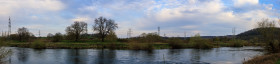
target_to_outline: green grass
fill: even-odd
[[[30,47],[33,48],[39,49],[46,48],[46,44],[48,43],[41,41],[43,40],[37,40],[33,42],[31,42]]]
[[[280,64],[280,58],[276,63],[276,64]]]
[[[217,42],[213,43],[212,41],[205,39],[194,39],[190,41],[173,38],[171,38],[166,40],[163,42],[150,42],[148,43],[135,41],[127,42],[108,42],[110,41],[101,42],[98,40],[83,40],[76,42],[75,41],[63,40],[60,42],[54,42],[48,41],[45,39],[35,39],[34,41],[28,42],[10,41],[4,41],[6,46],[17,47],[36,48],[55,48],[76,49],[93,49],[91,48],[100,49],[139,49],[143,50],[148,49],[171,49],[169,48],[175,49],[188,48],[192,48],[207,49],[215,47],[232,47],[232,44],[228,42]],[[136,42],[132,44],[130,44],[130,43],[132,42]]]

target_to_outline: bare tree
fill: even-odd
[[[47,39],[51,40],[51,39],[54,35],[50,33],[47,34]]]
[[[83,22],[81,22],[75,21],[73,25],[72,23],[72,25],[67,27],[65,31],[66,31],[67,35],[73,35],[75,37],[75,41],[78,41],[80,38],[81,34],[82,34],[86,33],[87,29],[86,26],[87,28],[87,23]]]
[[[266,43],[265,49],[269,52],[274,53],[276,53],[280,52],[280,46],[279,39],[280,37],[276,35],[278,33],[276,32],[278,29],[276,27],[275,21],[274,20],[264,19],[262,21],[257,23],[257,28],[259,28],[258,32],[262,35],[262,42]]]
[[[103,17],[100,17],[95,19],[95,24],[93,26],[93,30],[97,32],[98,32],[99,37],[103,40],[101,41],[104,42],[104,38],[111,32],[112,32],[118,28],[118,27],[114,20],[110,19],[107,19]]]
[[[63,40],[63,35],[62,34],[58,32],[59,33],[57,33],[52,37],[52,41],[55,42],[61,42],[59,41]]]
[[[28,30],[27,28],[23,27],[21,28],[19,28],[17,32],[18,32],[18,36],[20,42],[21,41],[29,40],[29,39],[32,35]]]

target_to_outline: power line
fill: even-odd
[[[158,25],[158,34],[160,37],[160,27]]]
[[[127,33],[127,38],[130,38],[132,34],[132,29],[131,31],[130,27]]]
[[[41,37],[40,34],[40,29],[39,31],[39,36],[37,37]]]
[[[234,27],[232,30],[233,38],[235,38],[235,32],[236,28]]]
[[[9,16],[9,23],[8,28],[9,26],[8,33],[8,37],[11,33],[11,20]]]
[[[186,30],[184,33],[184,37],[186,40]]]

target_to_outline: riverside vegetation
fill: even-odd
[[[254,29],[255,31],[250,30],[246,32],[239,34],[235,36],[221,36],[210,38],[202,38],[199,33],[191,37],[185,38],[187,37],[163,37],[156,33],[143,33],[137,37],[123,38],[118,38],[114,32],[118,27],[116,23],[111,19],[107,19],[103,17],[98,17],[100,18],[96,18],[93,27],[94,34],[87,34],[87,23],[78,21],[73,24],[69,26],[65,29],[66,34],[56,33],[54,35],[50,33],[45,37],[36,37],[24,27],[18,29],[16,34],[4,35],[0,36],[0,43],[4,46],[19,47],[23,47],[39,49],[50,48],[63,48],[80,49],[85,48],[108,49],[124,49],[141,50],[164,49],[177,49],[188,48],[205,49],[209,49],[219,47],[231,47],[254,46],[263,46],[268,53],[269,54],[274,54],[280,52],[280,45],[279,41],[280,37],[274,35],[280,33],[280,29],[276,28],[274,23],[267,20],[263,20],[263,21],[258,23],[258,27]],[[275,63],[280,60],[277,57],[271,61],[269,59],[268,62],[273,62]],[[259,63],[255,62],[255,58],[251,60],[244,62],[247,63]],[[256,58],[265,59],[273,56],[264,56],[265,58],[256,57]],[[11,53],[8,51],[0,54],[6,54]],[[257,34],[253,36],[251,33]]]
[[[279,34],[280,36],[279,28],[276,27],[275,21],[271,21],[268,19],[264,19],[260,22],[258,22],[257,28],[259,28],[255,30],[259,33],[261,34],[256,36],[260,36],[258,41],[261,42],[265,43],[263,47],[264,47],[266,52],[267,52],[266,54],[262,56],[258,56],[252,59],[245,62],[243,63],[246,64],[280,64],[280,44],[279,42],[280,38]],[[280,23],[280,20],[279,21]]]
[[[142,50],[163,49],[170,48],[174,49],[187,48],[210,49],[211,48],[224,46],[233,47],[238,47],[252,45],[256,44],[254,43],[249,43],[244,40],[239,39],[235,39],[231,37],[227,37],[205,38],[201,38],[199,34],[197,34],[189,38],[171,37],[163,37],[156,33],[144,33],[138,36],[139,37],[123,38],[118,38],[115,33],[114,31],[118,28],[118,25],[112,19],[108,19],[103,17],[100,17],[95,19],[93,27],[94,34],[88,34],[87,31],[87,23],[79,21],[73,22],[75,23],[69,26],[65,29],[66,34],[56,33],[54,35],[50,33],[45,37],[36,37],[24,27],[18,29],[16,34],[4,35],[2,35],[1,40],[2,41],[9,46],[21,47],[38,48],[38,49],[43,48],[76,48],[74,49],[80,48],[84,48],[113,49],[127,49]]]

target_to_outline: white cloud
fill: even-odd
[[[172,2],[168,1],[164,1],[156,2],[156,4],[159,3],[163,3],[165,4],[156,5],[150,6],[152,7],[146,8],[148,9],[147,16],[146,20],[142,21],[138,21],[137,24],[139,24],[139,27],[152,27],[153,25],[157,25],[159,24],[163,26],[166,26],[173,25],[169,23],[178,23],[172,26],[181,26],[181,28],[194,28],[202,30],[208,32],[202,32],[205,34],[210,34],[214,32],[210,31],[206,31],[210,29],[206,29],[201,27],[194,27],[194,25],[197,26],[201,26],[209,28],[209,27],[214,28],[219,30],[228,29],[230,30],[231,28],[236,27],[240,30],[244,30],[243,31],[248,30],[254,28],[254,24],[259,20],[263,18],[272,18],[276,14],[272,10],[273,5],[271,4],[261,4],[256,0],[235,0],[233,4],[234,4],[233,7],[241,8],[241,9],[246,11],[244,11],[240,12],[239,10],[231,9],[230,10],[231,6],[225,6],[224,3],[219,0],[209,0],[205,1],[195,0],[192,0],[188,1],[189,4],[180,1],[179,3],[177,2],[172,1]],[[254,6],[253,9],[247,8],[246,9],[247,5]],[[197,33],[202,31],[194,31],[194,33],[196,32]],[[173,29],[173,31],[179,31],[174,29]],[[181,24],[185,24],[186,25],[181,25]],[[226,35],[225,32],[224,35]],[[224,28],[219,28],[222,27]]]
[[[72,21],[79,21],[88,22],[88,18],[82,17],[78,17],[71,20]]]
[[[258,5],[259,4],[259,0],[233,0],[234,2],[234,6],[238,7],[242,6],[251,5]]]
[[[184,30],[191,34],[196,33],[200,33],[203,35],[208,35],[213,33],[218,34],[226,35],[227,28],[231,34],[231,28],[235,27],[243,30],[247,30],[253,28],[256,22],[263,18],[275,18],[273,17],[280,14],[275,12],[272,4],[262,4],[257,0],[233,0],[232,4],[227,4],[220,0],[189,0],[185,1],[181,0],[158,0],[160,1],[152,0],[141,0],[143,1],[135,0],[107,1],[101,0],[91,3],[93,4],[75,3],[71,3],[71,5],[81,4],[80,6],[74,7],[66,7],[67,4],[58,0],[27,0],[23,1],[19,0],[0,0],[0,22],[3,27],[7,23],[1,21],[7,21],[6,18],[10,15],[14,15],[15,19],[19,24],[17,25],[24,26],[28,25],[20,25],[22,24],[26,24],[34,22],[39,22],[37,23],[29,24],[34,26],[29,26],[32,29],[38,29],[35,27],[42,27],[42,26],[37,26],[32,24],[48,23],[47,22],[52,24],[48,25],[42,25],[44,26],[55,26],[50,28],[44,28],[50,30],[49,32],[53,33],[55,32],[64,31],[65,27],[69,25],[74,21],[84,21],[89,23],[89,27],[94,19],[100,16],[103,16],[107,18],[113,19],[119,24],[119,28],[116,32],[118,36],[125,37],[128,29],[131,28],[133,29],[133,35],[137,36],[144,32],[146,33],[155,32],[157,31],[156,27],[159,26],[162,28],[162,36],[164,32],[165,33],[170,36],[175,36],[183,34]],[[58,20],[61,24],[57,24]],[[58,29],[56,25],[60,25]],[[61,14],[55,14],[57,13],[63,13]],[[67,8],[67,10],[63,9]]]
[[[39,24],[35,25],[30,25],[26,26],[26,28],[31,29],[38,29],[36,30],[43,28],[45,26],[41,25],[37,25]]]
[[[187,26],[183,26],[180,28],[189,29],[193,29],[197,27],[198,26],[190,25],[185,25]]]
[[[25,1],[19,0],[1,0],[0,3],[1,3],[0,6],[1,6],[0,9],[1,13],[0,11],[0,15],[8,15],[18,11],[23,12],[21,11],[26,11],[34,13],[35,12],[53,11],[57,11],[63,9],[65,6],[58,0],[23,0]]]

